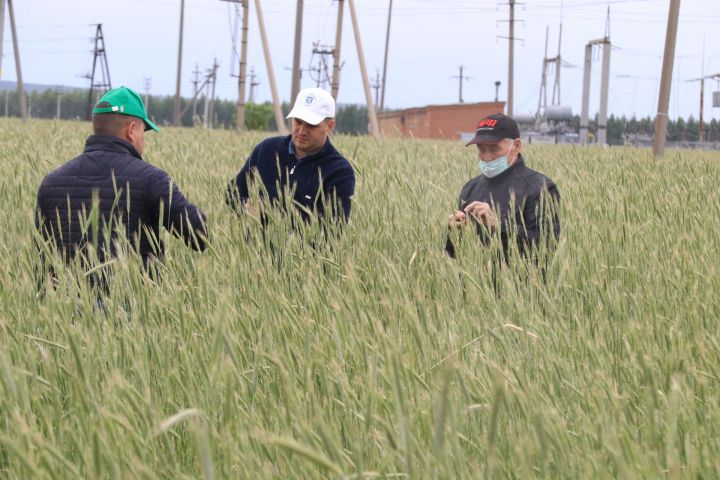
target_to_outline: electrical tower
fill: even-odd
[[[560,92],[560,86],[561,68],[564,66],[574,66],[562,60],[561,52],[562,32],[562,22],[559,29],[558,50],[556,57],[547,57],[549,34],[549,26],[546,30],[545,55],[543,59],[543,64],[540,91],[538,102],[537,117],[547,108],[547,83],[548,65],[553,65],[554,81],[551,100],[551,105],[561,105]]]
[[[92,71],[87,77],[90,81],[86,114],[86,119],[90,120],[93,107],[95,102],[94,97],[96,93],[104,93],[112,88],[109,69],[107,60],[105,44],[102,28],[102,24],[96,24],[96,30],[93,57]]]

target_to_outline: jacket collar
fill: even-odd
[[[141,154],[128,142],[112,135],[92,135],[87,138],[84,151],[86,153],[98,151],[123,153],[132,155],[132,156],[142,160]]]
[[[298,160],[300,162],[310,162],[319,160],[326,156],[334,151],[334,148],[331,143],[328,136],[325,143],[321,149]],[[292,136],[288,135],[286,138],[288,143],[288,152],[293,155],[296,155],[296,150],[293,142],[292,141]]]

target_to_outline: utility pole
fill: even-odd
[[[598,125],[597,140],[599,144],[606,145],[607,115],[607,111],[609,87],[610,53],[612,47],[609,37],[604,38],[588,42],[585,48],[584,73],[582,101],[580,122],[579,139],[580,144],[588,144],[590,82],[592,63],[592,51],[595,46],[602,46],[603,50],[601,80],[601,86],[600,105],[598,117]]]
[[[700,109],[699,114],[699,141],[704,143],[704,94],[704,90],[705,80],[712,79],[716,79],[720,80],[720,72],[715,74],[707,75],[695,79],[687,80],[687,82],[693,82],[700,81],[700,98],[699,105]]]
[[[386,81],[388,57],[389,43],[393,0],[389,0],[388,17],[386,36],[384,59],[383,73],[382,82],[382,91],[380,104],[379,109],[381,112],[384,111],[385,101]]]
[[[182,60],[183,37],[184,21],[184,10],[185,0],[181,0],[180,9],[180,19],[179,34],[178,55],[177,69],[176,82],[176,88],[174,108],[173,126],[180,126],[181,122],[181,82]]]
[[[199,90],[199,77],[200,71],[199,72],[197,62],[194,70],[193,71],[193,79],[192,81],[194,94],[192,103],[193,113],[192,112],[193,125],[195,124],[195,120],[197,115],[197,98]]]
[[[8,4],[8,12],[10,19],[10,23],[13,40],[13,44],[17,78],[17,86],[19,99],[19,103],[21,119],[25,122],[28,118],[27,103],[22,75],[19,49],[19,45],[15,20],[13,4],[13,0],[7,0]]]
[[[86,110],[86,119],[90,121],[93,106],[96,101],[94,95],[97,89],[104,92],[112,88],[111,83],[102,28],[102,24],[97,24],[96,29],[95,42],[93,54],[93,63],[91,73],[86,77],[90,79],[90,88],[88,94],[88,100]],[[100,74],[101,80],[96,81],[95,78],[99,62]]]
[[[4,46],[4,34],[5,12],[5,0],[0,0],[0,79],[2,79],[2,62]]]
[[[212,79],[210,97],[210,104],[208,116],[208,123],[211,129],[215,127],[214,113],[215,99],[215,92],[217,77],[217,70],[219,66],[216,57],[213,62],[212,73]]]
[[[513,116],[514,101],[514,44],[515,38],[514,34],[515,12],[515,0],[509,0],[509,8],[510,12],[509,19],[509,52],[508,75],[508,85],[507,108],[507,115],[511,117]]]
[[[376,78],[374,82],[371,86],[375,91],[375,98],[376,108],[379,104],[379,91],[381,86],[380,79],[380,74],[378,70],[376,73]]]
[[[146,112],[149,111],[149,97],[151,86],[151,77],[144,77],[143,88],[144,86],[144,103],[146,111]]]
[[[598,119],[598,144],[603,145],[607,145],[607,116],[609,91],[610,63],[611,46],[610,39],[610,9],[608,5],[607,14],[606,27],[603,45],[601,83],[600,105]]]
[[[495,101],[496,103],[499,102],[499,88],[501,84],[501,83],[499,80],[494,82],[495,88]]]
[[[670,96],[673,66],[675,55],[675,47],[677,34],[680,5],[680,0],[670,0],[664,53],[657,113],[655,123],[655,131],[653,147],[653,154],[657,157],[662,157],[664,154],[667,131],[668,115]]]
[[[303,11],[303,0],[297,0],[296,14],[295,37],[293,63],[290,101],[292,104],[297,96],[300,89],[300,80],[301,76],[300,69],[302,35]],[[251,84],[251,91],[252,89],[252,82]]]
[[[539,116],[541,112],[545,110],[547,105],[547,71],[548,59],[547,55],[549,34],[549,28],[550,27],[546,26],[546,30],[545,53],[543,59],[543,64],[541,74],[541,80],[540,93],[538,99],[538,106],[536,116]]]
[[[249,0],[224,0],[236,3],[241,3],[242,7],[241,51],[239,63],[238,84],[238,98],[236,108],[236,132],[242,132],[245,128],[245,95],[246,87],[247,51],[249,23]]]
[[[355,7],[354,0],[346,0],[348,1],[353,27],[358,57],[368,110],[369,128],[369,133],[375,138],[380,138],[380,134],[378,122],[375,109],[370,90],[364,54]]]
[[[254,103],[255,99],[254,95],[255,91],[255,87],[259,86],[261,82],[257,82],[255,81],[256,77],[256,74],[254,73],[254,69],[251,69],[250,78],[250,84],[249,103]]]
[[[340,70],[341,67],[340,60],[343,20],[344,0],[338,0],[338,8],[335,45],[332,52],[333,56],[333,71],[331,83],[331,95],[336,100],[339,92]]]
[[[469,80],[472,78],[463,75],[464,67],[462,64],[459,68],[459,74],[460,75],[451,77],[452,78],[458,78],[459,80],[459,98],[458,102],[462,104],[463,102],[464,104],[463,95],[463,80]]]
[[[58,86],[56,89],[57,100],[56,109],[56,120],[60,120],[61,116],[61,107],[62,89]]]
[[[286,135],[288,131],[284,119],[277,89],[272,61],[270,53],[260,1],[261,0],[255,0],[255,5],[263,47],[269,82],[273,99],[275,118],[278,130],[281,135]]]

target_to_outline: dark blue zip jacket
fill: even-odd
[[[257,145],[238,174],[228,185],[226,199],[228,204],[237,210],[250,196],[248,181],[253,177],[263,183],[259,187],[267,190],[268,200],[272,203],[278,203],[285,209],[290,203],[299,208],[303,218],[308,219],[307,211],[313,211],[321,218],[346,221],[350,218],[351,202],[355,187],[355,175],[351,164],[336,150],[328,139],[321,150],[298,160],[292,151],[291,144],[291,136],[270,137]],[[293,199],[285,199],[285,191],[292,192],[294,188]]]
[[[207,233],[204,214],[194,205],[188,202],[166,172],[146,162],[131,144],[117,137],[106,135],[93,135],[88,138],[83,153],[46,176],[38,190],[36,212],[36,226],[46,239],[54,243],[66,260],[70,260],[88,244],[95,244],[101,262],[115,253],[115,240],[118,234],[116,226],[121,224],[129,242],[142,257],[145,264],[151,257],[162,258],[163,246],[158,229],[163,226],[196,250],[205,250]],[[97,200],[98,217],[95,226],[82,218],[91,217],[94,196]],[[108,232],[112,240],[109,253],[105,247]]]

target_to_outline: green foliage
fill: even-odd
[[[259,131],[268,130],[270,122],[273,116],[273,107],[271,103],[257,104],[249,103],[245,105],[245,125],[248,130],[257,130]]]
[[[36,260],[32,214],[36,189],[45,174],[82,150],[88,124],[32,120],[29,124],[0,119],[0,158],[7,181],[0,183],[0,454],[0,478],[376,478],[718,478],[720,474],[720,335],[720,271],[716,260],[720,245],[720,192],[707,186],[720,184],[720,167],[711,152],[668,151],[666,160],[655,160],[647,150],[530,146],[524,150],[529,164],[554,178],[562,195],[563,234],[543,280],[538,271],[519,260],[498,272],[498,296],[492,286],[493,249],[480,248],[471,232],[461,244],[456,262],[443,254],[447,220],[461,187],[476,171],[474,155],[456,142],[376,140],[338,135],[333,141],[355,166],[358,180],[351,222],[340,239],[310,249],[275,211],[264,235],[256,218],[231,214],[223,201],[225,184],[262,135],[170,128],[147,136],[147,160],[169,171],[190,199],[207,210],[212,236],[210,250],[200,255],[168,237],[168,254],[160,283],[142,282],[137,258],[120,258],[114,265],[113,290],[102,315],[76,268],[61,268],[58,288],[37,299],[33,271]],[[322,231],[313,223],[302,234],[317,236]]]

